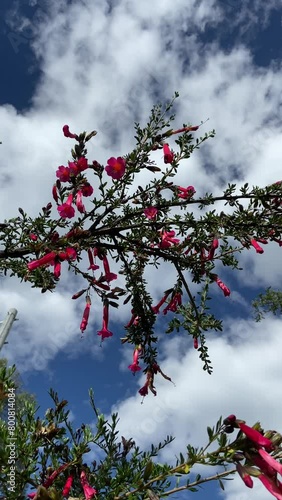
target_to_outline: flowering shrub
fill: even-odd
[[[55,289],[66,266],[85,281],[84,288],[72,291],[72,299],[77,300],[84,296],[86,302],[82,319],[77,321],[82,333],[87,335],[87,326],[91,320],[91,299],[101,299],[102,327],[96,334],[103,341],[115,335],[114,325],[110,324],[110,310],[130,303],[131,311],[122,341],[132,346],[133,361],[128,368],[133,373],[143,370],[145,378],[139,393],[144,397],[150,392],[156,397],[156,376],[160,375],[171,382],[169,375],[163,373],[158,362],[158,338],[155,332],[156,323],[164,316],[168,317],[167,333],[182,331],[189,335],[207,373],[213,373],[204,332],[222,330],[222,322],[207,305],[216,284],[222,291],[222,300],[227,300],[232,291],[221,279],[223,266],[236,270],[239,266],[237,254],[243,251],[255,251],[258,255],[264,252],[262,246],[272,242],[282,245],[281,203],[282,183],[276,182],[264,188],[245,185],[238,190],[234,184],[229,184],[220,197],[200,192],[193,186],[181,187],[172,181],[184,161],[208,139],[214,137],[214,130],[200,137],[194,138],[201,125],[183,127],[175,130],[170,127],[174,116],[168,116],[174,101],[163,108],[155,105],[146,128],[136,124],[136,146],[129,154],[109,158],[104,166],[87,156],[86,145],[97,133],[71,133],[68,124],[63,127],[64,136],[73,141],[72,160],[56,169],[56,181],[51,191],[53,201],[47,203],[33,220],[20,208],[18,217],[0,223],[0,236],[3,249],[0,253],[0,269],[13,274],[45,292]],[[247,486],[252,487],[252,476],[257,476],[268,490],[278,498],[282,498],[281,484],[278,480],[280,435],[267,435],[260,429],[251,429],[232,415],[208,434],[211,442],[218,440],[219,450],[209,454],[188,450],[187,458],[180,457],[175,467],[155,465],[151,460],[152,454],[144,454],[142,461],[131,440],[108,447],[106,436],[110,429],[98,414],[98,434],[94,437],[84,430],[77,439],[72,435],[73,447],[84,439],[80,454],[73,458],[74,448],[60,455],[51,447],[49,459],[57,472],[50,476],[44,468],[41,479],[28,483],[40,487],[35,498],[58,498],[67,497],[71,488],[88,498],[157,498],[166,490],[166,496],[182,489],[192,489],[200,480],[168,490],[166,478],[177,474],[189,474],[193,463],[233,464]],[[150,266],[157,268],[163,262],[171,266],[176,277],[159,298],[153,297],[145,279],[145,271]],[[97,439],[104,451],[111,452],[99,473],[95,465],[90,471],[96,487],[90,485],[87,472],[82,465],[82,457],[91,441],[97,445]],[[63,413],[56,410],[42,427],[52,428],[57,439],[64,434],[62,424],[69,425]],[[126,479],[120,479],[117,470],[128,456],[132,468]],[[214,207],[219,200],[233,209],[219,214]],[[226,433],[239,428],[239,433],[231,445],[227,444]],[[141,185],[144,171],[150,175],[147,185]],[[87,199],[93,196],[91,208],[87,209]],[[140,186],[133,188],[133,181],[140,178]],[[224,477],[234,472],[227,471],[215,477]],[[48,491],[54,482],[56,494]],[[118,287],[114,282],[119,278],[123,285]],[[58,398],[54,396],[55,405],[60,405]],[[161,158],[156,161],[156,150]],[[197,293],[191,291],[191,282]],[[36,472],[32,468],[29,477]]]

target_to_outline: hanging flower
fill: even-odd
[[[61,218],[70,218],[74,217],[75,213],[75,211],[73,207],[72,206],[73,198],[73,194],[70,194],[68,197],[66,202],[61,205],[60,204],[57,208]]]
[[[127,367],[134,373],[136,373],[136,372],[141,370],[140,366],[139,365],[139,357],[141,352],[141,348],[139,347],[138,347],[134,349],[133,356],[133,363]]]
[[[72,475],[67,478],[67,479],[63,489],[62,494],[63,497],[67,497],[69,496],[73,481],[74,477]]]
[[[93,254],[92,250],[90,249],[87,250],[89,260],[89,264],[90,264],[88,268],[88,270],[95,270],[99,269],[99,266],[94,263]]]
[[[168,295],[169,297],[170,291],[167,293],[165,293],[161,300],[160,300],[156,306],[152,306],[151,308],[152,310],[155,314],[159,314],[160,307],[166,302]]]
[[[125,172],[125,168],[126,164],[125,160],[121,157],[116,158],[112,157],[108,159],[106,168],[105,169],[108,175],[117,180],[121,179]]]
[[[222,291],[223,291],[225,297],[226,296],[230,296],[230,289],[221,281],[217,275],[213,275],[213,278],[214,280]]]
[[[246,486],[250,488],[253,488],[253,481],[250,475],[247,473],[245,468],[239,463],[237,463],[236,466],[237,471],[242,479]]]
[[[85,213],[85,207],[82,201],[82,192],[83,191],[79,190],[76,195],[76,206],[79,212],[81,213]]]
[[[108,326],[109,316],[108,310],[109,308],[107,303],[106,302],[103,308],[103,318],[102,329],[96,333],[99,337],[100,335],[102,339],[102,341],[106,338],[113,336],[113,334],[112,332],[108,330]]]
[[[117,274],[111,272],[110,269],[107,257],[105,255],[103,258],[103,263],[105,275],[105,279],[108,283],[116,279],[117,279]]]
[[[90,314],[91,300],[89,296],[87,296],[86,299],[86,305],[83,314],[82,320],[80,325],[80,329],[82,333],[84,332],[88,324],[89,314]]]
[[[264,253],[264,250],[262,248],[255,239],[251,239],[250,244],[251,242],[251,245],[255,248],[256,252],[260,254]]]
[[[164,163],[167,164],[167,163],[171,164],[172,163],[174,158],[174,154],[170,149],[169,145],[166,142],[163,146],[164,159]]]

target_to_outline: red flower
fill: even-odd
[[[207,260],[209,260],[213,259],[215,251],[218,247],[219,243],[217,238],[215,238],[215,240],[214,238],[208,255]]]
[[[36,234],[32,233],[30,233],[29,236],[32,241],[37,241],[38,237]]]
[[[88,197],[92,195],[93,193],[93,188],[89,183],[85,183],[82,187],[81,185],[81,191],[83,196]]]
[[[167,163],[171,164],[173,162],[174,156],[173,152],[170,149],[168,144],[164,144],[163,146],[164,158],[164,163],[167,164]]]
[[[67,479],[62,492],[63,497],[68,497],[72,486],[73,480],[74,479],[73,476],[69,476]]]
[[[69,131],[69,127],[68,125],[64,125],[62,131],[63,129],[63,133],[65,137],[71,138],[78,139],[78,138],[77,134],[73,134]]]
[[[54,276],[55,278],[59,278],[61,274],[61,262],[59,260],[55,260],[54,267]]]
[[[176,238],[172,238],[175,236],[175,231],[171,230],[173,231],[163,231],[161,234],[161,238],[162,240],[160,244],[159,243],[160,248],[168,248],[172,245],[174,244],[178,244],[180,241],[180,240]]]
[[[27,265],[29,271],[32,271],[37,268],[44,265],[50,265],[54,260],[56,256],[56,253],[54,252],[49,252],[49,253],[39,259],[32,261]]]
[[[62,165],[60,167],[59,165],[57,172],[56,170],[56,175],[60,180],[62,182],[69,182],[70,180],[70,172],[71,174],[70,168]]]
[[[87,252],[88,252],[88,256],[90,265],[88,268],[88,270],[95,270],[99,269],[99,266],[94,264],[93,254],[91,249],[88,249]]]
[[[149,219],[154,219],[156,216],[158,212],[158,209],[157,209],[153,207],[149,207],[145,209],[144,208],[143,212],[145,216]]]
[[[57,188],[56,184],[54,184],[52,190],[53,199],[54,199],[57,204],[58,201],[58,197]]]
[[[184,199],[191,198],[196,192],[195,188],[193,186],[189,186],[186,188],[178,186],[178,197]]]
[[[83,314],[82,320],[80,325],[80,329],[82,333],[84,332],[88,324],[89,314],[90,314],[91,300],[89,296],[87,296],[86,299],[86,305]]]
[[[160,313],[159,312],[160,307],[164,304],[166,300],[169,295],[169,293],[167,293],[167,295],[166,293],[158,303],[156,306],[152,306],[151,308],[154,313],[156,314]]]
[[[198,349],[198,339],[196,338],[194,338],[193,343],[195,349]]]
[[[267,476],[263,474],[262,474],[258,476],[258,478],[269,492],[278,500],[282,500],[282,486],[280,482],[278,481],[277,483]]]
[[[125,168],[126,164],[125,160],[121,157],[116,158],[112,157],[107,161],[107,167],[106,165],[105,169],[108,175],[117,180],[121,179],[125,172]]]
[[[253,247],[255,248],[256,252],[261,254],[265,252],[264,251],[260,245],[259,245],[255,239],[252,239],[250,242]]]
[[[224,294],[224,296],[230,296],[230,292],[231,293],[229,288],[221,281],[217,275],[214,275],[214,282],[215,280],[220,289],[221,288]]]
[[[117,274],[111,272],[109,266],[108,260],[106,256],[104,256],[103,259],[103,263],[105,275],[105,279],[108,283],[116,279],[117,279]]]
[[[103,320],[102,329],[96,333],[100,336],[102,337],[102,341],[106,338],[113,336],[113,334],[112,332],[108,330],[108,322],[109,318],[108,309],[108,305],[107,302],[104,306],[103,311]]]
[[[84,213],[85,211],[85,207],[82,201],[82,192],[83,191],[79,190],[76,195],[76,206],[78,210],[80,213]]]
[[[134,373],[141,370],[140,366],[139,365],[139,357],[141,350],[142,349],[136,348],[133,353],[133,364],[129,365],[128,368]]]
[[[85,500],[90,500],[98,493],[96,489],[92,488],[89,484],[87,480],[86,475],[84,471],[82,471],[80,475],[80,481],[83,488],[84,493],[85,497]]]
[[[282,475],[282,464],[277,461],[268,453],[264,450],[263,449],[259,449],[258,452],[265,462],[281,475]],[[271,442],[270,441],[272,449],[273,447],[273,446]],[[269,448],[271,447],[269,446],[268,446]]]
[[[241,430],[247,437],[249,439],[258,445],[262,447],[264,447],[268,449],[273,449],[273,445],[271,441],[260,433],[259,431],[250,427],[244,423],[238,423],[239,427]]]
[[[247,487],[252,488],[253,488],[253,481],[251,477],[246,471],[244,467],[239,463],[237,463],[236,466],[236,468],[240,476]]]
[[[61,218],[70,218],[74,217],[75,213],[75,211],[73,207],[72,208],[73,196],[71,193],[68,197],[66,202],[61,205],[60,204],[57,208]]]

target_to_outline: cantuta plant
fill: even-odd
[[[204,332],[222,330],[222,322],[207,305],[216,285],[222,290],[222,300],[230,295],[231,289],[221,280],[223,266],[239,271],[238,254],[243,251],[264,252],[263,246],[273,242],[281,246],[282,223],[281,210],[282,183],[274,179],[272,184],[263,188],[229,184],[221,195],[197,192],[197,186],[181,186],[173,181],[182,164],[201,144],[216,134],[212,131],[199,138],[195,136],[201,125],[184,125],[175,129],[170,126],[175,116],[169,116],[174,100],[165,107],[155,106],[146,126],[135,125],[136,146],[128,155],[108,158],[104,165],[88,158],[86,145],[97,133],[71,133],[68,124],[63,127],[64,136],[73,141],[72,158],[64,165],[58,166],[52,192],[52,201],[47,202],[37,217],[32,218],[20,207],[18,216],[0,223],[0,268],[5,275],[15,275],[45,293],[56,289],[62,273],[68,270],[74,272],[72,300],[85,300],[83,318],[77,321],[84,336],[91,318],[91,301],[101,300],[102,325],[97,334],[102,341],[116,334],[110,319],[111,308],[131,306],[121,343],[132,344],[133,361],[128,368],[134,373],[143,369],[145,380],[139,392],[144,398],[150,390],[156,396],[155,377],[159,374],[171,381],[169,374],[164,374],[158,362],[158,339],[155,327],[164,315],[171,318],[167,325],[167,334],[176,331],[188,334],[203,363],[204,371],[212,372]],[[110,440],[106,432],[114,432],[117,416],[109,427],[98,413],[97,436],[81,430],[79,438],[75,437],[57,396],[52,394],[56,408],[46,416],[47,422],[39,429],[27,429],[26,440],[32,446],[32,438],[37,443],[28,477],[19,469],[18,475],[35,486],[41,485],[36,498],[61,498],[71,487],[76,491],[84,491],[85,499],[95,495],[101,498],[159,498],[201,483],[199,478],[170,490],[168,484],[169,476],[188,474],[195,463],[206,463],[217,465],[234,464],[247,486],[252,486],[251,476],[257,476],[274,496],[282,499],[282,488],[276,476],[279,472],[280,435],[265,434],[260,427],[254,432],[232,415],[209,431],[210,443],[218,439],[219,449],[210,453],[188,447],[187,458],[182,455],[175,466],[160,465],[151,460],[157,453],[141,454],[128,437],[118,444],[115,433]],[[158,298],[153,297],[145,278],[146,269],[151,265],[157,269],[164,263],[172,268],[170,287],[162,292]],[[82,459],[90,442],[101,445],[107,455],[98,468],[83,465]],[[233,444],[227,444],[226,432],[240,429]],[[42,477],[29,481],[40,458]],[[34,418],[26,413],[23,417],[23,429]],[[218,212],[216,202],[224,202],[228,210]],[[75,276],[84,281],[84,286],[76,288]],[[279,302],[279,293],[268,291],[268,295]],[[94,480],[95,489],[89,485],[88,474]],[[254,307],[267,304],[261,297]],[[50,461],[53,472],[49,474],[46,467]],[[68,430],[70,437],[58,441]],[[43,447],[43,458],[38,455],[39,446]],[[118,276],[122,286],[114,285]],[[228,469],[221,477],[232,474]]]

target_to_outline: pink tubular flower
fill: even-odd
[[[29,236],[32,241],[37,241],[38,237],[36,234],[32,233],[30,233]]]
[[[250,242],[253,247],[255,248],[256,252],[260,254],[264,253],[264,251],[260,245],[259,245],[255,239],[252,239]]]
[[[80,329],[82,333],[84,332],[88,324],[89,314],[90,314],[91,300],[89,296],[87,296],[86,299],[86,305],[83,314],[82,320],[80,325]]]
[[[55,480],[61,472],[63,472],[68,466],[69,468],[69,463],[67,463],[62,465],[49,476],[43,484],[43,485],[45,488],[49,488],[54,482]]]
[[[277,473],[275,469],[271,466],[259,455],[252,455],[252,461],[261,471],[263,473],[270,477],[276,478]]]
[[[183,199],[187,199],[192,197],[196,192],[195,188],[193,186],[189,186],[186,188],[178,186],[178,197]]]
[[[78,138],[77,134],[74,134],[69,131],[69,127],[68,125],[64,125],[62,131],[63,129],[63,133],[65,137],[70,138],[78,139]]]
[[[94,190],[93,189],[93,188],[88,182],[86,183],[85,184],[81,186],[81,191],[83,196],[88,197],[92,195]]]
[[[108,330],[108,322],[109,318],[108,309],[108,305],[107,302],[104,306],[103,311],[103,320],[102,329],[96,333],[100,336],[102,337],[102,341],[106,338],[113,336],[113,334],[112,332]]]
[[[82,201],[82,192],[83,191],[79,190],[76,195],[76,206],[79,212],[81,213],[85,213],[85,207]]]
[[[103,258],[103,263],[105,275],[105,279],[108,283],[116,279],[117,279],[117,274],[111,272],[110,269],[107,257],[105,255]]]
[[[141,350],[140,348],[136,348],[133,353],[133,363],[127,367],[134,373],[136,373],[136,372],[141,370],[140,366],[139,365],[139,358]]]
[[[158,212],[158,209],[157,209],[153,207],[149,207],[145,209],[144,208],[143,212],[145,216],[149,219],[155,219],[156,216]]]
[[[174,154],[170,149],[169,145],[166,142],[163,146],[164,159],[164,163],[167,164],[167,163],[171,164],[172,163],[174,158]]]
[[[61,274],[61,262],[59,260],[55,259],[54,268],[54,276],[55,278],[59,278]]]
[[[99,269],[99,266],[94,264],[93,254],[91,249],[88,249],[87,252],[88,252],[89,264],[90,264],[88,268],[88,270],[95,270]]]
[[[27,265],[29,271],[33,271],[35,269],[44,265],[50,265],[54,260],[56,256],[56,253],[54,252],[49,252],[49,253],[39,259],[32,261]]]
[[[176,292],[171,299],[168,305],[164,308],[163,313],[165,315],[166,315],[168,311],[175,312],[177,311],[179,305],[180,306],[182,302],[182,297],[180,292]]]
[[[231,293],[229,288],[221,281],[217,275],[215,275],[214,279],[219,287],[223,292],[225,297],[226,296],[230,296],[230,292]]]
[[[152,306],[151,308],[152,310],[155,314],[159,314],[160,307],[164,304],[166,300],[170,293],[166,293],[158,303],[156,306]]]
[[[244,423],[238,423],[239,427],[241,430],[246,436],[249,439],[255,443],[259,446],[264,447],[270,450],[273,449],[273,445],[271,441],[260,433],[259,431],[250,427]]]
[[[198,343],[198,339],[196,338],[195,337],[193,341],[194,349],[198,349],[199,344]]]
[[[209,260],[213,259],[215,251],[218,248],[219,244],[218,239],[216,238],[214,238],[208,255],[207,260]]]
[[[161,238],[162,240],[160,244],[159,243],[160,248],[168,248],[172,245],[174,244],[178,244],[180,241],[180,240],[176,238],[172,238],[175,236],[175,231],[171,230],[173,231],[165,231],[161,232]]]
[[[75,211],[73,207],[72,206],[73,198],[73,194],[70,194],[68,197],[66,202],[61,205],[58,206],[57,209],[62,219],[63,218],[70,218],[74,217],[75,213]]]
[[[277,483],[273,481],[274,480],[270,478],[262,473],[258,477],[258,478],[269,492],[278,500],[282,500],[282,486],[280,482],[278,481]]]
[[[125,160],[121,157],[116,158],[112,157],[108,159],[106,168],[105,169],[108,175],[117,180],[121,179],[125,172],[125,168],[126,164]]]
[[[69,496],[73,481],[74,477],[72,475],[67,478],[67,479],[63,489],[62,494],[63,497],[67,497]]]
[[[239,463],[237,463],[236,466],[237,471],[242,479],[246,486],[250,488],[253,488],[253,481],[251,477],[246,471],[244,467]]]
[[[70,180],[70,172],[71,174],[69,167],[67,167],[62,165],[60,166],[59,166],[56,172],[56,176],[58,177],[61,182],[69,182]]]
[[[84,471],[82,471],[80,475],[80,481],[84,492],[85,498],[85,500],[90,500],[98,493],[97,490],[91,487],[88,482],[87,479],[86,475]]]
[[[268,453],[264,450],[263,449],[259,449],[258,452],[265,462],[281,475],[282,475],[282,464],[277,461]],[[273,449],[273,446],[271,442],[270,442],[272,447]]]

